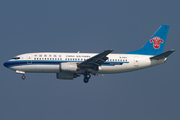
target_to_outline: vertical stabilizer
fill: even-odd
[[[150,55],[157,55],[162,53],[163,51],[166,40],[167,34],[169,29],[169,25],[161,25],[159,28],[152,36],[148,41],[141,49],[126,53],[124,54],[135,54]]]

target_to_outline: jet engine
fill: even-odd
[[[73,63],[69,62],[67,63],[60,63],[59,68],[59,70],[60,72],[56,74],[57,79],[61,79],[72,80],[74,78],[78,77],[79,75],[78,76],[76,72],[78,68],[77,65],[77,63],[71,62]]]

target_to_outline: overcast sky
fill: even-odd
[[[0,120],[133,120],[180,120],[180,82],[179,73],[180,66],[179,62],[180,56],[180,42],[179,38],[180,32],[180,1],[178,0],[121,0],[54,0],[0,0],[0,61],[1,65],[0,69],[1,73],[0,86]],[[30,73],[26,73],[26,80],[22,80],[20,75],[4,67],[3,63],[9,59],[19,54],[33,52],[93,52],[98,53],[108,49],[114,49],[113,53],[124,53],[138,49],[144,45],[151,36],[162,24],[168,24],[170,27],[164,51],[171,49],[177,49],[174,53],[170,55],[166,63],[154,67],[128,73],[92,76],[88,84],[83,83],[83,76],[70,81],[56,79],[56,74]]]

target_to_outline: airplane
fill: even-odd
[[[44,52],[32,53],[20,54],[5,62],[4,66],[14,71],[19,74],[22,74],[22,79],[25,80],[25,73],[56,73],[57,79],[72,80],[82,75],[84,76],[83,82],[87,84],[91,76],[91,75],[106,74],[120,73],[138,70],[150,67],[164,63],[169,55],[175,51],[174,49],[164,52],[163,51],[169,29],[169,25],[161,25],[155,33],[151,37],[143,47],[137,50],[129,52],[122,54],[112,54],[113,49],[108,49],[103,52],[99,53],[79,53],[81,52],[73,53]]]

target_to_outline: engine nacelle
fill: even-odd
[[[61,72],[56,74],[57,79],[64,79],[69,80],[73,80],[73,78],[75,78],[79,76],[79,75],[72,73],[65,72]]]
[[[67,63],[60,63],[60,69],[59,67],[61,73],[62,72],[76,72],[78,68],[77,65],[77,63],[75,63],[71,62],[73,63],[69,62]]]

